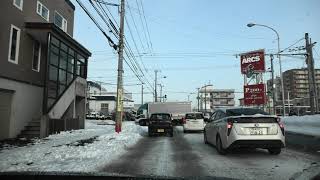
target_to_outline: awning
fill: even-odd
[[[48,39],[48,34],[50,33],[55,35],[56,36],[62,41],[75,49],[79,52],[84,56],[86,57],[90,57],[92,53],[88,50],[78,42],[69,35],[63,31],[58,27],[52,23],[48,23],[30,22],[26,22],[25,25],[26,30],[28,34],[30,34],[33,38],[37,40],[43,44],[46,44]]]

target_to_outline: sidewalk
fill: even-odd
[[[20,147],[4,144],[0,152],[0,171],[44,171],[83,172],[96,171],[101,166],[120,156],[129,147],[133,145],[142,137],[140,134],[140,128],[132,122],[123,122],[123,131],[119,134],[114,132],[114,121],[105,121],[101,126],[101,121],[87,120],[85,129],[61,132],[43,139],[39,139]]]

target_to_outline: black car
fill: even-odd
[[[170,114],[166,113],[154,113],[153,115],[152,113],[149,119],[148,130],[148,135],[150,136],[162,134],[169,135],[172,137],[173,137],[173,127],[171,118]]]

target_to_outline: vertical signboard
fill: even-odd
[[[266,103],[266,101],[265,84],[256,84],[252,85],[245,85],[244,88],[244,105],[248,106],[253,105],[262,105]]]

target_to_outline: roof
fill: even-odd
[[[90,98],[88,99],[90,100],[105,101],[116,101],[116,97],[114,96],[93,96]]]
[[[96,87],[96,88],[100,89],[101,88],[100,84],[97,83],[92,81],[87,81],[88,86]]]
[[[78,42],[69,35],[63,31],[53,23],[49,23],[33,22],[27,22],[25,23],[25,27],[26,29],[35,30],[42,30],[41,33],[44,29],[45,32],[52,32],[60,36],[66,41],[78,49],[82,54],[86,56],[86,58],[91,56],[92,55],[90,51],[88,50]],[[40,33],[38,32],[37,32],[35,33]]]
[[[75,6],[73,4],[70,0],[65,0],[66,3],[74,10],[75,10]]]

